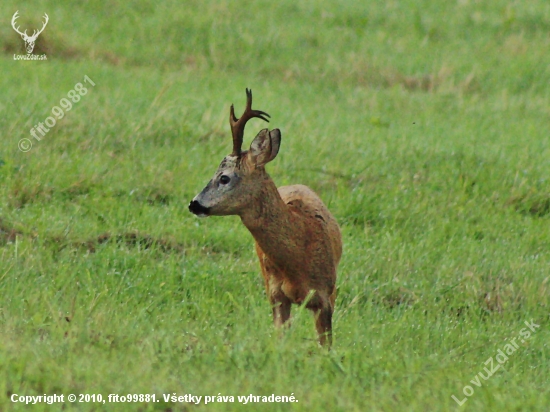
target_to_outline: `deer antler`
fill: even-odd
[[[44,18],[45,18],[45,22],[43,24],[42,28],[38,31],[34,30],[33,33],[34,34],[30,37],[33,39],[36,39],[40,33],[44,30],[49,20],[49,16],[45,13]]]
[[[17,27],[15,26],[16,22],[16,20],[19,16],[18,15],[18,11],[16,11],[12,18],[11,24],[15,31],[22,36],[28,37],[25,29],[25,31],[23,34],[20,30],[19,32],[19,26]]]
[[[270,121],[265,116],[270,117],[270,115],[262,111],[256,110],[252,110],[252,91],[247,88],[246,90],[247,98],[247,103],[246,108],[242,116],[238,119],[235,117],[233,104],[231,105],[230,112],[230,123],[233,139],[233,151],[231,155],[236,156],[240,156],[244,133],[245,126],[247,121],[255,117],[268,122]]]
[[[18,15],[18,11],[16,11],[16,12],[13,16],[11,21],[13,29],[19,34],[26,39],[31,40],[36,40],[36,39],[40,33],[44,30],[49,20],[49,16],[45,13],[44,18],[46,19],[45,20],[42,27],[39,31],[35,30],[33,31],[33,35],[28,37],[26,29],[24,33],[19,30],[19,26],[16,27],[16,21],[19,17]]]

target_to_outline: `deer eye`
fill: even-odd
[[[231,179],[226,175],[222,175],[220,178],[220,183],[225,185],[229,183]]]

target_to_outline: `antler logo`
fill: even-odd
[[[25,47],[28,54],[31,54],[34,48],[36,40],[40,34],[45,28],[49,20],[48,14],[43,15],[45,20],[41,29],[39,30],[34,30],[32,35],[30,36],[27,35],[27,29],[25,32],[21,32],[17,26],[16,28],[16,20],[19,16],[18,15],[18,11],[16,11],[12,18],[12,21],[11,21],[13,29],[19,34],[20,34],[22,38],[25,42]]]

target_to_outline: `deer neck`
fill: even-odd
[[[273,181],[266,172],[260,189],[255,197],[251,205],[244,211],[240,215],[243,224],[247,227],[262,250],[274,263],[285,266],[295,250],[293,241],[298,229],[291,213],[289,209],[281,197]]]

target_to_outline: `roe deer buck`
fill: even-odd
[[[255,245],[265,283],[267,295],[272,305],[274,324],[279,328],[290,318],[291,303],[300,304],[306,302],[306,307],[314,311],[316,327],[321,345],[332,345],[332,317],[336,295],[335,285],[338,265],[342,251],[341,233],[337,222],[318,196],[308,186],[296,185],[277,188],[263,166],[275,158],[279,151],[281,136],[279,129],[260,131],[253,141],[248,151],[241,151],[244,131],[247,121],[255,117],[267,121],[268,113],[252,109],[252,93],[247,88],[247,107],[239,120],[235,117],[233,104],[230,110],[230,122],[233,138],[233,152],[223,159],[214,176],[207,185],[189,204],[189,211],[201,217],[216,215],[238,215],[255,239]]]

